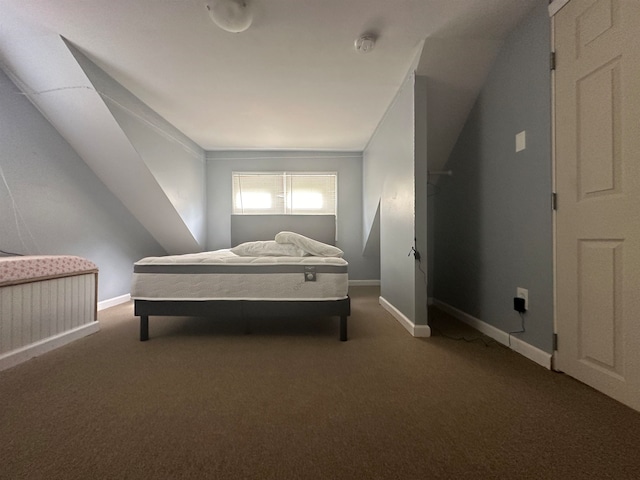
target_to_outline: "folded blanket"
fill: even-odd
[[[275,241],[280,244],[292,244],[300,248],[312,256],[331,257],[343,257],[344,253],[342,250],[334,246],[323,243],[294,232],[283,231],[277,234],[275,238]]]
[[[231,248],[231,252],[239,256],[257,257],[264,256],[283,256],[302,257],[306,255],[306,252],[302,249],[290,243],[278,243],[273,240],[269,241],[261,241],[247,242],[240,244],[235,247]]]

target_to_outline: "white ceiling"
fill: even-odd
[[[466,101],[453,121],[444,122],[455,137],[500,41],[539,0],[250,0],[255,17],[251,28],[236,35],[221,30],[209,19],[204,0],[0,0],[0,61],[11,44],[2,44],[3,37],[18,35],[61,34],[131,92],[206,150],[254,149],[363,150],[414,61],[420,57],[418,72],[467,94],[451,96],[451,103],[440,101],[444,116],[456,101]],[[366,55],[355,53],[354,40],[365,31],[378,34],[378,41],[373,51]]]

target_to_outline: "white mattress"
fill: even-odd
[[[213,252],[159,257],[147,257],[135,263],[130,297],[140,300],[275,300],[309,301],[316,300],[338,300],[348,297],[348,264],[343,258],[329,257],[245,257],[236,255],[228,250],[218,250]]]

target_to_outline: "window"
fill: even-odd
[[[295,173],[285,172],[232,172],[233,214],[303,214],[308,215],[337,214],[337,173],[331,172],[312,173],[308,172]]]

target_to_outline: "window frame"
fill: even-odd
[[[233,215],[334,215],[337,219],[338,211],[338,171],[300,171],[278,170],[276,171],[232,171],[231,180],[231,196],[232,206],[231,210]],[[283,196],[283,207],[280,212],[273,209],[279,209],[278,205],[268,208],[269,212],[261,213],[259,208],[251,208],[237,207],[237,202],[236,197],[238,193],[236,189],[236,178],[242,176],[261,176],[270,177],[275,180],[276,178],[281,177],[282,188],[277,192],[271,190],[271,196]],[[334,182],[333,189],[333,204],[331,209],[322,208],[315,212],[311,209],[297,209],[291,205],[291,198],[295,191],[291,179],[297,176],[302,177],[332,177]],[[331,193],[331,189],[326,189],[322,192],[326,199],[327,192]]]

